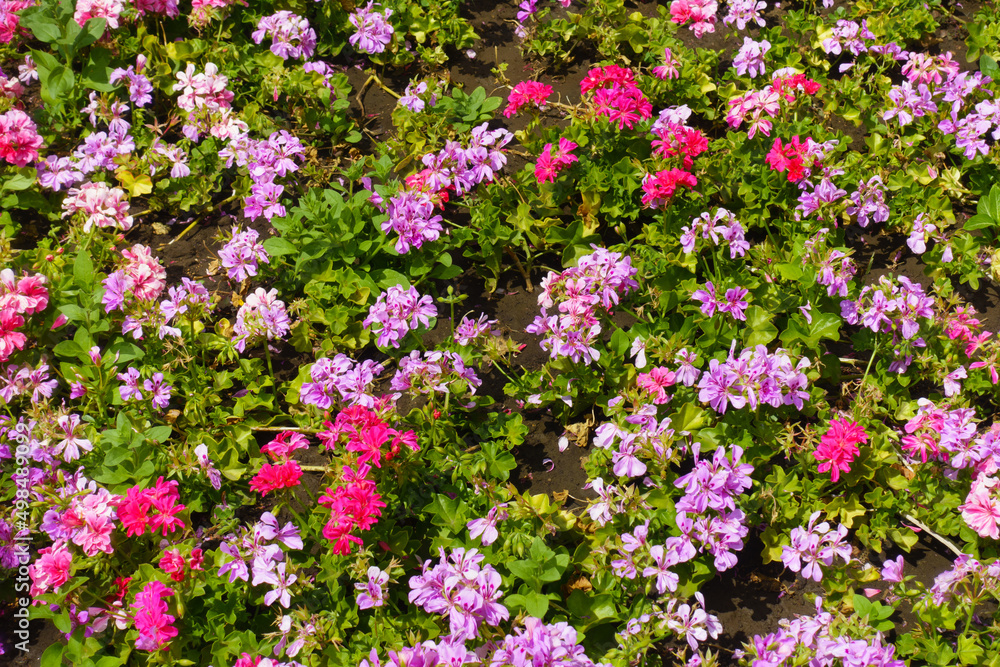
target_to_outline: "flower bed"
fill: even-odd
[[[665,5],[531,0],[490,10],[453,3],[272,4],[2,0],[0,107],[0,397],[2,654],[16,658],[33,644],[29,620],[46,620],[60,635],[39,658],[47,665],[494,665],[746,665],[993,664],[1000,565],[1000,454],[994,260],[1000,228],[998,53],[1000,14],[989,4],[961,10],[935,2],[840,4],[675,0]],[[809,602],[742,635],[725,625],[719,584],[745,576],[775,608],[789,592]],[[911,554],[921,537],[949,555],[948,565],[918,578]],[[500,60],[509,36],[534,73]],[[554,484],[546,472],[579,467],[582,479]]]

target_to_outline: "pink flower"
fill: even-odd
[[[297,461],[290,460],[280,465],[272,465],[265,462],[258,473],[250,483],[250,488],[264,495],[271,491],[284,488],[290,488],[299,485],[302,471]]]
[[[24,318],[11,309],[4,309],[0,311],[0,363],[6,362],[15,351],[23,349],[27,341],[27,336],[15,330],[26,324]]]
[[[997,478],[980,473],[973,483],[965,503],[961,506],[962,516],[968,526],[981,536],[990,538],[994,540],[1000,539],[1000,499],[995,491],[1000,482]]]
[[[675,79],[679,77],[678,61],[674,57],[670,48],[664,48],[664,64],[652,68],[652,73],[662,80]]]
[[[37,596],[57,589],[69,579],[72,563],[72,555],[67,546],[65,540],[58,540],[50,547],[41,549],[35,562],[30,566],[28,571],[32,581],[31,596]]]
[[[173,548],[167,550],[159,562],[159,567],[169,574],[172,580],[179,582],[184,579],[184,573],[186,562],[179,549]]]
[[[139,635],[136,640],[136,648],[140,650],[152,651],[164,648],[172,638],[177,637],[178,631],[172,624],[175,620],[174,616],[166,613],[169,609],[168,604],[161,598],[173,595],[175,591],[158,581],[151,581],[146,584],[141,592],[136,595],[136,601],[130,606],[135,610],[134,623]]]
[[[578,160],[577,156],[572,155],[571,151],[578,147],[578,145],[564,138],[560,138],[558,148],[554,149],[552,143],[546,144],[536,163],[535,170],[535,175],[539,183],[548,182],[553,182],[558,173]]]
[[[840,472],[850,472],[849,465],[859,452],[857,444],[867,442],[868,437],[863,428],[855,422],[847,420],[833,419],[830,423],[830,429],[822,436],[820,445],[813,454],[816,460],[821,462],[818,467],[818,472],[824,472],[831,469],[831,480],[836,483],[839,479]]]
[[[536,81],[526,81],[516,84],[513,88],[508,98],[508,104],[502,114],[507,118],[512,117],[523,107],[531,103],[540,109],[544,109],[546,100],[554,92],[552,87]]]
[[[300,449],[306,449],[309,447],[308,438],[303,434],[293,431],[282,431],[278,436],[261,448],[261,452],[268,454],[276,461],[283,459],[287,459],[293,451]]]
[[[692,20],[693,24],[690,28],[699,39],[707,32],[714,32],[718,5],[714,0],[675,0],[670,5],[671,21],[680,25]]]
[[[681,186],[692,188],[697,185],[697,179],[694,175],[680,169],[671,169],[658,172],[654,175],[647,175],[643,182],[642,187],[644,194],[642,198],[643,204],[651,208],[659,208],[671,200],[677,188]]]
[[[666,388],[674,385],[676,376],[674,372],[664,367],[653,368],[649,373],[643,373],[638,375],[637,380],[637,386],[642,389],[655,395],[653,401],[656,405],[667,403],[670,399],[666,392]]]

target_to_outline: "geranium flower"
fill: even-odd
[[[849,420],[833,419],[830,423],[830,429],[822,436],[820,445],[814,453],[814,457],[819,461],[818,472],[831,471],[831,480],[836,483],[839,479],[840,472],[850,472],[849,465],[859,452],[857,443],[867,443],[868,437],[863,428],[855,422]]]

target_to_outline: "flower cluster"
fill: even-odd
[[[629,258],[618,253],[595,247],[595,251],[579,260],[577,267],[568,269],[560,273],[550,272],[542,282],[542,293],[537,297],[542,313],[525,329],[528,333],[547,336],[540,344],[553,358],[568,357],[575,363],[582,361],[588,364],[599,359],[600,353],[594,346],[602,329],[598,317],[602,313],[609,313],[619,302],[620,298],[638,287],[634,279],[636,272]],[[558,301],[559,315],[549,315],[548,309],[554,307]]]
[[[372,393],[374,383],[377,377],[383,370],[384,366],[371,360],[355,362],[343,354],[338,354],[333,358],[320,358],[308,369],[312,382],[303,382],[299,395],[302,403],[308,405],[314,405],[324,410],[330,409],[336,400],[342,400],[350,404],[371,408],[376,403]]]
[[[92,18],[105,18],[108,28],[115,29],[119,28],[119,19],[125,8],[123,0],[77,0],[73,19],[82,27]]]
[[[388,21],[394,10],[385,9],[380,13],[373,9],[374,2],[369,1],[366,7],[357,7],[349,18],[350,23],[356,28],[356,32],[350,36],[349,43],[363,53],[374,54],[382,53],[392,40],[394,30]]]
[[[745,515],[736,505],[736,497],[751,487],[754,481],[749,476],[753,471],[753,466],[740,462],[743,451],[740,446],[733,446],[730,453],[723,446],[716,450],[711,461],[699,458],[699,448],[696,442],[694,449],[695,469],[673,482],[676,487],[684,490],[684,496],[676,503],[677,513],[676,524],[690,545],[713,556],[716,569],[721,572],[736,566],[737,558],[733,552],[743,550],[743,540],[749,533],[744,523]],[[691,548],[685,547],[680,553],[690,552]]]
[[[793,620],[782,619],[779,623],[779,631],[765,635],[755,635],[736,657],[760,667],[800,664],[829,665],[877,665],[881,667],[904,667],[905,662],[895,658],[895,646],[885,644],[881,632],[873,632],[870,627],[864,627],[865,632],[849,631],[848,626],[841,630],[838,626],[847,624],[838,623],[832,614],[823,610],[823,598],[816,598],[816,615],[809,616],[799,615]]]
[[[712,317],[716,311],[728,314],[738,321],[746,321],[745,310],[748,306],[748,302],[743,299],[748,294],[748,290],[739,286],[727,289],[724,296],[720,299],[716,293],[716,289],[712,281],[708,281],[703,289],[699,289],[692,293],[691,298],[701,302],[700,310],[705,316]]]
[[[860,226],[864,228],[871,222],[885,223],[889,217],[889,208],[885,203],[885,194],[881,177],[876,175],[867,181],[859,181],[858,188],[851,196],[852,205],[848,206],[846,210],[848,215],[856,215]]]
[[[732,98],[728,102],[729,109],[726,119],[728,124],[735,129],[740,127],[745,120],[749,119],[750,125],[747,137],[752,139],[758,132],[769,137],[773,126],[770,119],[776,117],[781,109],[782,100],[788,103],[794,102],[799,91],[813,96],[820,89],[820,84],[799,73],[795,73],[786,68],[775,72],[772,83],[760,90],[750,90],[746,94]]]
[[[368,582],[363,583],[356,583],[355,588],[358,592],[356,598],[357,605],[360,610],[383,606],[385,593],[382,587],[388,582],[390,577],[389,573],[375,566],[370,566],[367,571]]]
[[[270,51],[285,60],[302,58],[308,60],[315,51],[317,40],[316,32],[310,27],[308,20],[289,11],[285,10],[263,18],[258,23],[257,28],[251,36],[255,44],[259,44],[267,37],[272,37]]]
[[[592,68],[581,84],[581,94],[591,93],[590,100],[596,114],[605,117],[612,123],[617,125],[620,130],[625,128],[632,129],[636,123],[651,118],[652,105],[636,84],[633,71],[616,65]]]
[[[642,203],[646,206],[655,209],[665,206],[673,197],[678,187],[694,188],[698,182],[696,176],[680,169],[659,170],[656,174],[648,174],[644,177],[642,185],[643,192]]]
[[[131,606],[134,611],[132,618],[135,626],[139,633],[136,639],[136,648],[140,650],[154,651],[164,648],[180,632],[173,625],[176,619],[173,615],[167,613],[170,605],[162,598],[174,595],[174,591],[160,582],[155,580],[147,583],[136,596],[135,601]]]
[[[519,112],[525,106],[532,105],[543,111],[547,100],[554,90],[551,86],[535,81],[525,81],[517,84],[513,87],[508,97],[508,103],[502,114],[508,119]]]
[[[693,31],[695,37],[699,39],[706,33],[714,33],[717,20],[718,3],[714,0],[673,0],[670,5],[671,21],[676,24],[681,25],[692,22],[688,29]]]
[[[857,445],[861,443],[867,443],[868,436],[862,427],[855,422],[848,420],[835,418],[830,421],[830,429],[822,436],[820,444],[813,453],[816,460],[820,462],[818,472],[831,471],[831,481],[835,483],[839,480],[840,472],[850,472],[850,464],[859,452]]]
[[[108,275],[102,282],[104,289],[102,300],[107,314],[117,310],[125,310],[134,301],[150,302],[159,298],[166,286],[166,271],[157,258],[153,256],[151,248],[137,243],[129,249],[122,250],[121,254],[124,261],[119,268]]]
[[[682,155],[682,165],[685,170],[690,169],[693,165],[693,159],[708,149],[708,138],[699,130],[680,123],[658,120],[653,126],[652,131],[656,138],[652,141],[653,153],[666,159]]]
[[[0,115],[0,156],[9,163],[19,167],[23,167],[39,158],[38,150],[44,141],[37,131],[36,125],[26,113],[18,109],[12,109]]]
[[[888,277],[881,276],[877,285],[867,285],[863,288],[857,300],[841,300],[841,312],[844,320],[853,325],[860,324],[877,333],[893,333],[894,342],[900,334],[906,341],[915,337],[921,328],[917,318],[929,319],[934,317],[934,299],[926,295],[921,284],[912,282],[904,276],[897,276],[898,284],[894,284]]]
[[[136,59],[136,65],[130,65],[126,68],[117,68],[113,70],[109,80],[111,85],[116,85],[122,81],[127,81],[130,101],[140,107],[146,106],[152,103],[153,86],[149,80],[143,73],[148,59],[145,55],[139,54]]]
[[[767,3],[762,0],[730,0],[728,3],[729,12],[723,19],[723,23],[728,27],[732,27],[735,22],[736,30],[745,30],[749,24],[753,23],[760,27],[765,27],[765,19],[759,14],[767,8]]]
[[[102,228],[113,227],[127,232],[132,227],[133,219],[129,212],[129,204],[124,191],[116,187],[108,187],[104,182],[89,182],[78,188],[71,188],[62,204],[64,218],[82,211],[84,218],[83,232],[88,233],[95,226]]]
[[[501,331],[495,327],[499,324],[497,320],[490,320],[486,314],[482,314],[478,319],[473,319],[466,316],[459,323],[455,328],[453,335],[453,340],[460,345],[467,346],[484,336],[488,336],[497,337],[501,336]]]
[[[817,511],[812,514],[806,527],[796,527],[791,532],[791,544],[783,546],[781,559],[785,566],[794,572],[801,572],[803,577],[819,582],[823,577],[822,566],[831,566],[838,557],[846,564],[851,560],[851,546],[846,541],[848,530],[842,523],[834,531],[828,522],[816,523],[822,513]]]
[[[66,486],[64,493],[71,494],[68,506],[63,512],[53,508],[46,511],[42,523],[42,529],[55,541],[64,540],[80,547],[86,556],[94,556],[100,553],[113,553],[114,549],[111,543],[111,535],[115,528],[116,506],[118,519],[124,524],[120,505],[122,498],[111,493],[94,483],[81,480],[74,486]]]
[[[539,183],[554,182],[558,173],[578,161],[578,157],[570,153],[579,145],[564,138],[560,138],[556,148],[550,143],[546,144],[536,162],[535,169],[535,176]]]
[[[123,383],[119,388],[119,393],[123,401],[136,400],[143,400],[142,389],[149,393],[151,402],[154,407],[162,409],[168,406],[173,387],[165,383],[163,374],[158,372],[153,374],[152,378],[144,380],[141,391],[139,387],[140,371],[130,366],[126,372],[117,376]]]
[[[391,382],[391,390],[396,391],[415,392],[420,394],[437,393],[460,394],[459,386],[474,394],[481,382],[474,370],[466,365],[464,360],[458,353],[449,351],[437,351],[423,352],[415,350],[400,360],[398,369]],[[456,386],[456,382],[465,384]]]
[[[702,213],[698,218],[693,219],[691,225],[683,227],[680,240],[682,249],[687,253],[694,252],[699,235],[702,239],[710,239],[715,246],[719,245],[721,239],[729,243],[730,258],[744,257],[750,246],[745,239],[745,231],[742,225],[733,214],[723,208],[719,208],[712,216],[707,212]]]
[[[416,439],[416,434],[412,431],[403,431],[390,427],[387,421],[387,414],[392,410],[384,400],[373,407],[358,405],[351,406],[341,411],[333,422],[324,422],[325,430],[317,434],[327,451],[335,449],[338,443],[342,443],[345,451],[359,453],[357,464],[365,464],[370,462],[380,469],[383,458],[387,461],[395,457],[404,445],[415,451],[419,449]]]
[[[297,461],[290,458],[293,451],[300,449],[308,449],[308,439],[300,433],[292,431],[283,431],[271,441],[261,448],[261,452],[271,457],[274,463],[265,462],[250,483],[250,487],[264,496],[269,492],[285,488],[291,488],[299,485],[302,471]]]
[[[486,557],[475,549],[454,548],[448,556],[441,547],[439,563],[432,566],[430,559],[424,562],[422,573],[409,579],[410,592],[408,598],[411,603],[419,606],[429,613],[449,616],[450,636],[456,640],[470,640],[478,638],[480,625],[497,626],[500,622],[509,618],[509,610],[498,601],[503,597],[501,576],[490,564],[482,564]]]
[[[264,603],[269,606],[278,600],[285,609],[291,605],[289,586],[297,580],[297,575],[288,573],[284,549],[302,549],[303,545],[298,528],[290,522],[279,528],[279,522],[271,512],[265,512],[257,523],[249,529],[243,528],[239,534],[233,533],[226,536],[219,549],[222,554],[232,557],[220,566],[217,575],[221,577],[228,573],[230,582],[251,580],[251,585],[270,584],[273,588],[264,595]]]
[[[390,345],[398,349],[402,340],[410,330],[417,330],[421,325],[430,327],[430,319],[437,317],[437,310],[431,297],[427,295],[420,295],[414,287],[404,289],[396,284],[380,294],[375,304],[370,307],[368,316],[363,322],[363,327],[370,328],[377,325],[372,331],[378,335],[377,342],[378,346],[383,347]]]
[[[422,159],[425,168],[417,179],[407,179],[407,188],[391,198],[388,204],[388,218],[380,224],[385,234],[393,231],[399,235],[395,247],[400,254],[405,254],[412,248],[419,248],[426,242],[437,240],[443,231],[440,216],[434,214],[435,205],[447,201],[446,190],[452,189],[460,195],[470,192],[480,183],[493,181],[495,176],[506,164],[507,158],[502,149],[514,136],[503,128],[489,131],[487,123],[472,129],[467,147],[456,141],[448,141],[441,151],[424,155]],[[381,197],[376,195],[374,201],[381,203]]]
[[[241,282],[257,274],[259,262],[269,263],[269,256],[262,244],[256,242],[259,237],[257,231],[250,229],[241,232],[238,227],[233,226],[231,239],[219,250],[219,256],[222,266],[227,269],[228,278]]]
[[[6,362],[15,351],[23,349],[27,341],[26,335],[17,330],[26,324],[25,316],[42,312],[48,306],[49,295],[45,284],[47,280],[44,275],[38,274],[18,278],[11,269],[5,268],[0,273],[0,363]]]
[[[283,301],[277,299],[277,288],[266,291],[259,287],[249,296],[239,310],[232,330],[237,336],[234,340],[236,349],[241,352],[245,350],[247,343],[259,340],[273,340],[283,338],[290,330],[290,322]]]
[[[755,41],[748,37],[744,37],[744,42],[738,53],[733,61],[733,66],[736,70],[738,75],[743,76],[749,74],[750,78],[754,78],[765,75],[765,66],[764,57],[771,48],[771,44],[767,40]]]
[[[754,411],[761,403],[773,406],[792,405],[802,410],[803,401],[809,398],[808,380],[803,370],[811,365],[808,358],[802,358],[796,366],[785,351],[779,348],[773,354],[763,345],[745,349],[736,358],[734,341],[727,359],[720,361],[716,359],[710,360],[708,369],[703,371],[699,385],[699,400],[708,404],[720,414],[724,414],[730,405],[738,410],[748,406]]]
[[[174,480],[167,482],[160,476],[153,487],[145,489],[133,487],[128,490],[118,505],[118,516],[129,537],[143,535],[148,529],[153,532],[159,529],[164,536],[184,527],[184,522],[176,515],[186,507],[179,504],[178,482]],[[150,514],[151,510],[155,510],[156,514]]]
[[[974,420],[976,411],[972,408],[947,408],[938,406],[928,399],[920,398],[918,402],[917,414],[904,425],[901,441],[903,450],[913,459],[920,458],[921,462],[936,461],[947,462],[950,469],[945,472],[946,476],[955,479],[959,470],[971,468],[974,476],[983,473],[993,476],[1000,467],[1000,426],[995,424],[980,435]]]
[[[185,572],[189,569],[193,571],[197,571],[201,570],[204,563],[203,551],[199,548],[192,549],[188,558],[184,557],[179,548],[174,547],[165,550],[164,554],[159,561],[160,568],[169,575],[172,580],[176,582],[182,582],[185,578]]]

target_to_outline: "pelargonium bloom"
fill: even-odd
[[[833,419],[830,423],[830,429],[822,436],[820,445],[814,453],[815,460],[820,461],[818,472],[831,471],[831,481],[835,483],[839,480],[840,472],[850,472],[850,464],[859,452],[857,443],[867,443],[868,437],[863,428],[854,421],[843,419]]]
[[[964,504],[960,506],[963,521],[979,535],[994,540],[1000,539],[1000,493],[998,489],[1000,482],[997,478],[980,473],[974,481]]]
[[[363,53],[375,54],[383,52],[391,41],[394,30],[388,21],[394,10],[385,9],[380,13],[373,9],[374,2],[369,1],[366,7],[359,7],[349,16],[349,21],[357,30],[349,39],[350,44]]]
[[[535,176],[539,183],[548,182],[553,182],[557,174],[571,165],[579,159],[570,152],[579,146],[577,144],[563,137],[559,139],[558,148],[554,148],[551,143],[547,143],[538,158],[535,167]]]
[[[502,113],[506,118],[510,118],[522,108],[530,104],[541,110],[545,108],[546,99],[554,92],[551,86],[535,81],[525,81],[517,84],[512,88],[508,98],[508,104]]]
[[[355,588],[358,592],[356,600],[359,609],[367,609],[375,607],[381,607],[384,603],[384,592],[383,587],[389,580],[389,573],[375,566],[370,566],[367,571],[368,582],[364,583],[355,583]]]
[[[251,489],[260,492],[262,496],[267,495],[268,492],[284,488],[291,488],[299,485],[302,471],[297,461],[289,460],[281,464],[275,465],[264,463],[260,470],[250,483]]]
[[[375,304],[370,307],[369,315],[363,322],[364,328],[372,328],[374,324],[379,327],[373,330],[378,336],[377,343],[379,347],[391,346],[399,349],[403,337],[411,330],[417,329],[420,325],[429,326],[431,318],[437,317],[437,310],[431,297],[427,295],[420,295],[414,287],[404,289],[396,284],[380,294]]]

